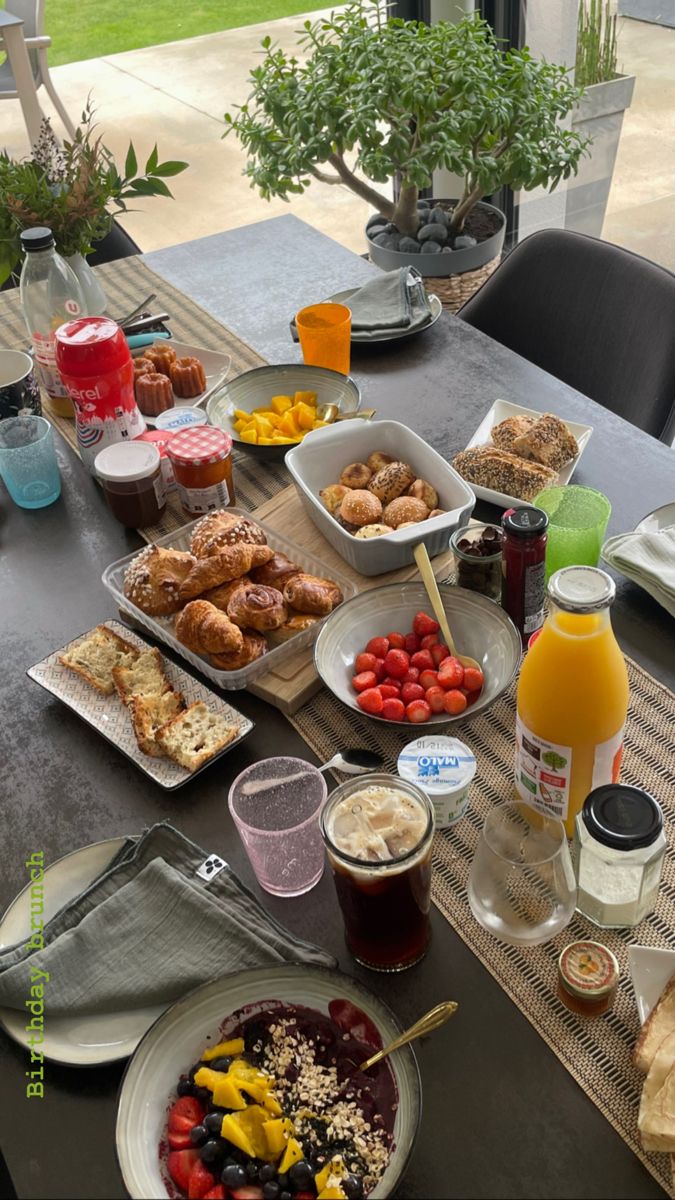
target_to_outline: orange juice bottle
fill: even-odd
[[[522,663],[517,695],[515,783],[520,797],[537,810],[562,819],[569,838],[573,835],[575,818],[589,792],[597,786],[618,781],[619,777],[629,693],[625,661],[613,633],[608,613],[615,594],[615,584],[603,570],[584,566],[563,567],[552,576],[548,586],[550,612],[537,639]]]

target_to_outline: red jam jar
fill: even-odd
[[[502,606],[511,618],[519,632],[524,648],[533,633],[543,626],[545,614],[545,558],[547,538],[548,516],[544,511],[529,505],[507,510],[502,517],[503,540],[502,547]]]
[[[213,510],[234,504],[235,498],[232,476],[232,439],[230,435],[212,426],[196,426],[174,434],[167,448],[167,453],[173,466],[177,490],[183,509],[189,516],[198,517]]]

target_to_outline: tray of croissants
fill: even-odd
[[[102,581],[124,614],[169,646],[219,686],[228,691],[243,688],[255,678],[299,654],[315,640],[322,622],[337,606],[357,592],[352,581],[333,572],[328,579],[322,562],[280,533],[236,507],[211,512],[139,551],[114,562],[103,572]]]

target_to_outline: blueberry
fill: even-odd
[[[264,1200],[278,1200],[281,1194],[281,1190],[278,1183],[275,1181],[267,1181],[263,1187],[263,1194]]]
[[[288,1177],[291,1184],[296,1190],[303,1191],[312,1183],[314,1177],[311,1168],[307,1162],[303,1160],[294,1164],[290,1169],[288,1173]]]
[[[208,1088],[204,1087],[194,1087],[194,1096],[202,1102],[207,1103],[211,1098],[211,1094]]]
[[[233,1060],[231,1056],[222,1056],[212,1061],[210,1065],[212,1069],[223,1072],[227,1072]]]
[[[203,1162],[207,1164],[212,1164],[222,1157],[223,1151],[223,1147],[220,1138],[210,1138],[201,1146],[200,1156]]]
[[[221,1182],[229,1189],[237,1189],[246,1185],[247,1179],[245,1170],[240,1164],[229,1164],[224,1167],[221,1176]]]
[[[288,1191],[282,1191],[279,1195],[279,1200],[292,1200],[292,1194]]]
[[[181,1079],[177,1086],[177,1093],[179,1097],[189,1096],[193,1094],[193,1084],[187,1079]]]
[[[276,1180],[277,1173],[275,1167],[271,1164],[266,1164],[261,1167],[258,1174],[259,1182],[262,1184]]]
[[[217,1112],[210,1112],[204,1119],[203,1123],[209,1134],[214,1135],[220,1134],[223,1117],[223,1113],[219,1111]]]
[[[360,1200],[363,1196],[363,1184],[361,1179],[357,1175],[349,1174],[341,1179],[341,1186],[348,1200]]]
[[[204,1064],[200,1061],[195,1064],[190,1068],[189,1075],[190,1082],[193,1082],[195,1074],[201,1069]]]
[[[253,1160],[249,1160],[246,1165],[245,1169],[247,1178],[250,1183],[258,1181],[259,1171],[259,1164]]]
[[[277,1177],[277,1181],[279,1185],[282,1190],[286,1190],[289,1186],[289,1173],[280,1173]]]
[[[190,1130],[190,1138],[194,1146],[202,1146],[208,1137],[208,1132],[203,1124],[197,1124]]]

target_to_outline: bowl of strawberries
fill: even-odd
[[[423,583],[412,581],[367,590],[340,606],[324,623],[315,645],[315,666],[322,681],[345,705],[374,719],[402,725],[444,725],[486,710],[510,685],[519,664],[522,650],[520,637],[512,621],[499,605],[475,592],[448,585],[438,585],[452,634],[463,653],[477,660],[479,668],[464,668],[444,644],[437,621],[433,617]]]

